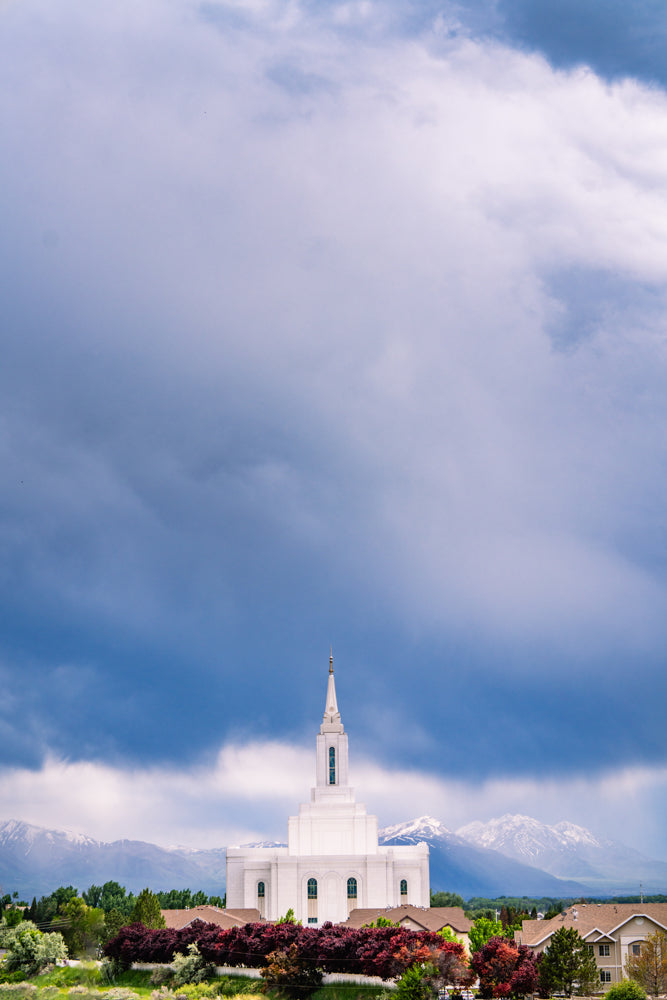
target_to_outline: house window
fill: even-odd
[[[632,944],[632,954],[635,955],[640,955],[641,953],[641,945],[638,943],[634,943],[636,944]]]
[[[610,944],[599,944],[599,956],[604,957],[608,957],[610,954]]]
[[[611,971],[603,969],[600,972],[600,983],[611,983]]]
[[[402,898],[407,897],[408,889],[407,880],[403,879],[400,882],[400,894]]]
[[[329,784],[333,786],[336,782],[336,771],[335,748],[330,746],[329,751]]]
[[[592,944],[588,944],[587,947],[588,952],[590,955],[594,955],[594,947]]]
[[[355,877],[350,877],[347,881],[347,898],[357,900],[357,881]]]

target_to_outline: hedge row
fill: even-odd
[[[435,932],[420,932],[394,927],[368,928],[357,929],[326,923],[320,929],[291,924],[251,923],[227,930],[198,920],[181,930],[165,929],[149,929],[141,924],[133,924],[122,928],[118,935],[107,944],[104,950],[106,956],[128,966],[135,962],[169,963],[177,952],[186,953],[189,944],[196,942],[203,957],[218,965],[256,967],[265,967],[267,955],[277,949],[286,950],[293,943],[297,944],[299,958],[311,963],[326,972],[343,972],[391,978],[400,974],[416,958],[415,953],[421,948],[434,948],[458,959],[464,959],[463,947],[458,943],[445,941]]]

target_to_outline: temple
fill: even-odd
[[[348,776],[348,741],[338,708],[333,667],[331,656],[324,715],[316,740],[316,784],[311,790],[310,802],[300,805],[298,815],[288,818],[288,847],[270,848],[229,848],[227,852],[227,906],[232,909],[258,908],[263,919],[276,920],[291,908],[302,924],[319,925],[327,921],[342,922],[356,908],[381,908],[406,904],[429,907],[429,871],[428,846],[423,843],[412,846],[379,846],[377,817],[367,814],[365,805],[357,803]]]

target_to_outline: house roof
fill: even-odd
[[[515,937],[523,944],[534,947],[543,943],[560,927],[574,927],[584,939],[590,943],[609,938],[617,930],[634,917],[642,916],[652,921],[660,927],[667,929],[667,903],[579,903],[568,908],[565,912],[549,920],[523,920],[521,931],[517,931]]]
[[[467,934],[473,923],[467,918],[461,907],[419,907],[409,904],[405,904],[398,907],[354,909],[350,914],[348,920],[344,922],[346,926],[355,927],[360,927],[375,921],[381,916],[395,923],[401,923],[408,920],[417,924],[425,930],[437,931],[448,925],[454,932]]]
[[[190,924],[196,920],[200,920],[206,923],[212,923],[224,929],[252,922],[258,922],[261,918],[258,909],[222,909],[209,905],[202,905],[184,909],[171,909],[161,910],[167,928],[180,929]]]

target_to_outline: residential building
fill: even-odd
[[[197,920],[207,923],[215,924],[223,929],[242,925],[260,920],[260,913],[256,908],[244,909],[223,909],[210,905],[200,905],[194,907],[179,909],[162,909],[161,913],[165,920],[165,924],[167,928],[180,930]]]
[[[642,943],[650,934],[667,929],[667,903],[579,903],[570,907],[562,914],[549,920],[528,920],[523,922],[521,931],[515,932],[515,939],[539,953],[547,948],[554,932],[561,927],[575,928],[589,948],[597,963],[601,986],[606,987],[621,980],[624,976],[626,958],[631,954],[639,954]]]
[[[408,929],[416,931],[440,931],[447,928],[455,934],[469,952],[469,933],[472,923],[465,915],[462,907],[421,907],[409,905],[380,909],[374,908],[353,909],[344,925],[357,928],[376,922],[381,917]]]

